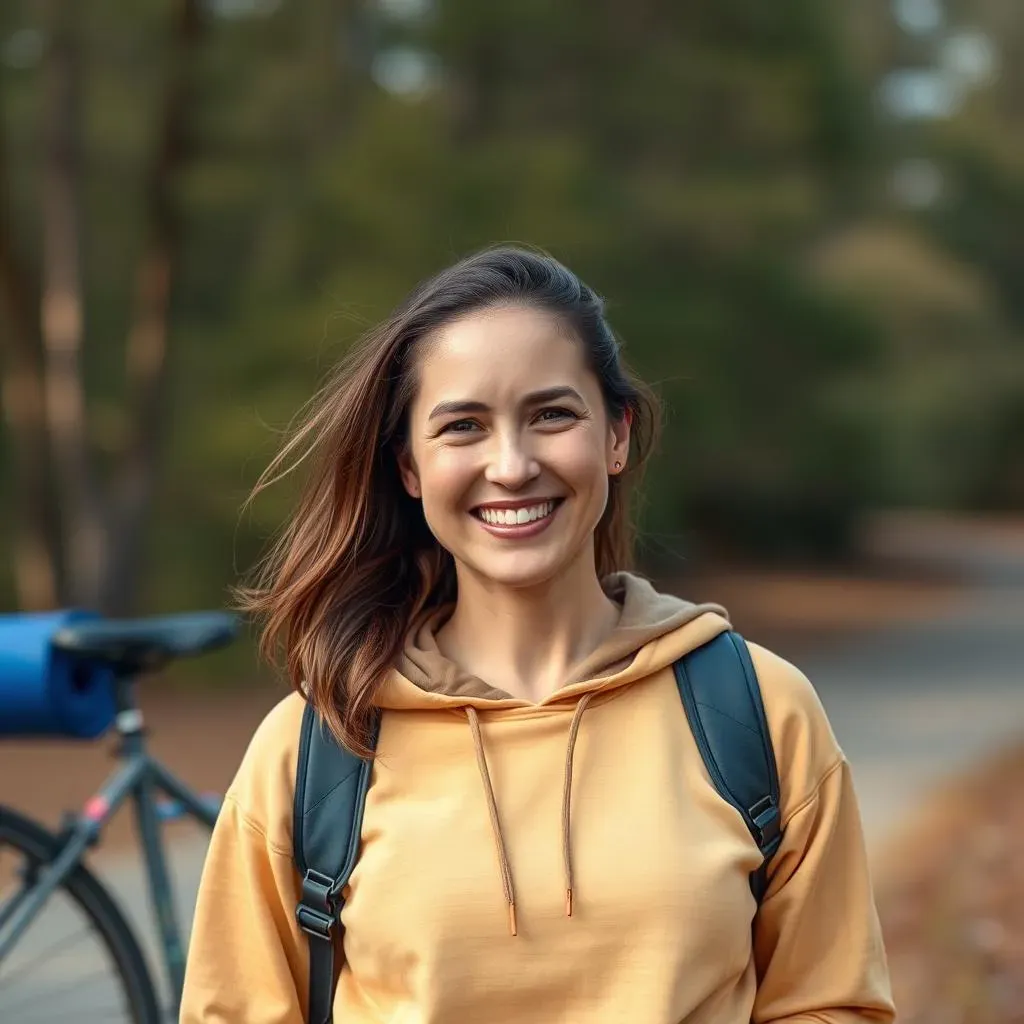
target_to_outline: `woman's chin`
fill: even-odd
[[[570,570],[574,560],[564,551],[519,551],[497,556],[488,553],[486,557],[473,558],[462,563],[474,576],[490,585],[516,590],[530,589],[545,585]]]

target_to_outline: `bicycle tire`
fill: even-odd
[[[162,1018],[157,996],[145,958],[129,924],[105,887],[85,865],[79,863],[58,889],[80,909],[104,946],[129,1012],[131,1024],[161,1024]],[[23,854],[33,863],[44,864],[53,859],[60,848],[60,842],[54,834],[37,823],[6,807],[0,805],[0,851],[6,846]],[[0,1016],[3,1016],[3,1004],[0,1000]],[[5,1016],[5,1024],[17,1024],[13,1020],[8,1022]],[[0,987],[4,976],[0,971]]]

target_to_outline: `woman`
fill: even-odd
[[[287,460],[313,463],[305,494],[244,603],[265,618],[264,652],[283,650],[295,692],[272,710],[257,731],[224,803],[205,866],[192,936],[181,1021],[259,1024],[304,1021],[308,944],[294,917],[299,882],[292,860],[291,815],[300,721],[307,699],[348,747],[367,755],[368,723],[377,708],[383,712],[357,862],[342,911],[344,959],[333,1008],[337,1023],[497,1024],[524,1021],[738,1024],[753,1021],[828,1024],[893,1020],[887,973],[849,769],[809,681],[783,659],[751,644],[781,777],[785,834],[759,910],[747,881],[760,856],[739,815],[713,789],[680,704],[671,663],[730,627],[724,609],[665,596],[628,571],[631,541],[625,486],[647,455],[656,423],[650,393],[627,373],[598,296],[560,263],[530,251],[499,247],[472,256],[425,283],[342,364],[267,475],[276,478]]]

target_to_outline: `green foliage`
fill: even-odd
[[[170,429],[150,540],[149,608],[219,603],[285,515],[295,484],[285,482],[242,517],[239,507],[286,424],[344,348],[422,277],[476,247],[498,240],[524,240],[551,250],[608,297],[610,317],[636,370],[659,386],[671,413],[663,447],[649,477],[645,516],[651,561],[702,546],[764,556],[841,554],[856,513],[880,500],[1010,500],[997,485],[1022,430],[1019,416],[998,428],[974,415],[955,357],[915,399],[914,349],[928,329],[927,311],[851,287],[848,273],[820,273],[816,254],[869,215],[877,155],[869,99],[873,85],[839,8],[806,0],[730,0],[487,4],[472,0],[438,0],[410,18],[388,15],[389,5],[302,0],[244,18],[213,17],[208,3],[189,130],[194,154],[177,188],[186,228],[172,324]],[[91,430],[100,449],[114,454],[123,443],[123,348],[131,284],[143,226],[139,194],[170,54],[165,46],[170,5],[162,0],[96,0],[83,8],[86,253]],[[961,250],[995,284],[970,324],[1007,381],[1007,338],[1016,333],[1021,234],[998,214],[1021,203],[1019,174],[996,167],[984,149],[960,149],[961,204],[930,227],[939,243]],[[18,230],[25,253],[37,253],[39,66],[2,70],[3,106]],[[424,89],[399,95],[379,84],[400,47],[414,54]],[[0,17],[6,36],[34,23],[34,5],[11,2]],[[917,483],[911,469],[930,451]]]

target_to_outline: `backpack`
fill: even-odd
[[[296,917],[309,942],[310,962],[308,1024],[331,1024],[335,979],[335,943],[340,940],[343,893],[358,856],[364,802],[370,781],[372,761],[360,758],[338,745],[313,708],[306,704],[301,729],[293,812],[293,852],[302,883]],[[728,630],[677,660],[673,668],[683,707],[710,778],[721,796],[739,812],[762,854],[762,865],[750,875],[750,887],[759,904],[768,885],[767,868],[782,839],[778,772],[756,674],[745,641],[736,633]],[[380,718],[374,723],[370,746],[376,746]]]

